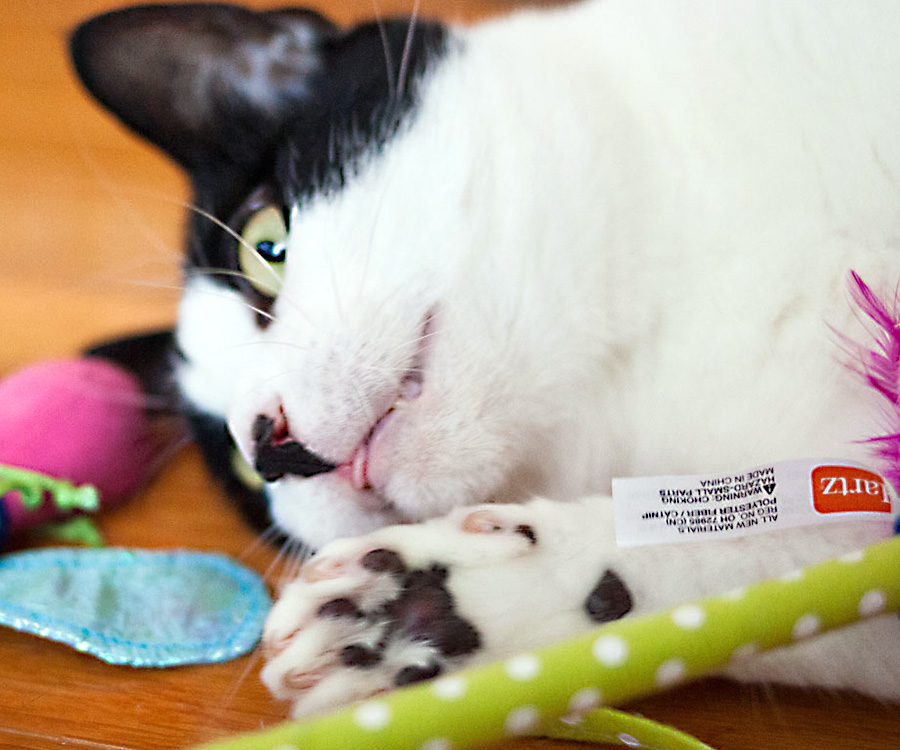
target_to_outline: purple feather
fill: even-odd
[[[889,403],[888,414],[890,425],[888,434],[871,438],[865,441],[873,447],[875,454],[883,463],[883,474],[900,492],[900,296],[896,291],[892,303],[889,307],[870,289],[856,272],[851,271],[849,284],[851,297],[857,306],[875,325],[871,347],[851,343],[851,347],[858,361],[858,369],[869,385],[881,394]]]

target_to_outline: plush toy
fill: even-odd
[[[97,356],[51,361],[30,366],[0,381],[0,542],[25,529],[113,507],[132,495],[153,473],[172,444],[171,434],[158,431],[147,414],[144,391],[137,379],[120,366]]]
[[[261,577],[223,556],[189,551],[157,552],[137,550],[48,547],[0,556],[0,624],[61,642],[111,663],[147,667],[219,662],[246,653],[258,640],[271,602]],[[90,357],[41,363],[19,371],[0,382],[0,540],[38,525],[63,521],[114,507],[136,493],[178,444],[179,432],[170,420],[149,416],[145,388],[131,373],[109,359]]]

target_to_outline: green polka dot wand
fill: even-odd
[[[202,750],[384,750],[446,750],[473,747],[510,736],[535,734],[578,740],[611,741],[630,747],[705,748],[704,744],[673,729],[608,709],[595,710],[602,704],[617,704],[720,669],[736,658],[785,645],[880,613],[900,610],[900,536],[863,550],[802,569],[796,574],[751,585],[742,590],[681,605],[665,612],[615,621],[587,634],[501,662],[467,670],[357,704],[305,722],[289,722],[265,732],[237,737],[204,745]]]

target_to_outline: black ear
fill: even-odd
[[[83,354],[109,360],[129,371],[138,378],[147,397],[148,413],[161,440],[170,445],[181,445],[192,436],[199,447],[210,472],[224,487],[228,495],[251,525],[259,531],[269,530],[273,523],[264,491],[242,471],[238,451],[223,419],[193,409],[181,399],[174,378],[174,370],[180,357],[172,329],[161,329],[96,344],[86,349]],[[284,537],[272,540],[278,544]]]
[[[161,329],[124,338],[103,342],[91,346],[84,351],[84,355],[100,357],[111,361],[132,373],[140,382],[147,399],[148,408],[151,412],[178,413],[182,411],[180,400],[174,380],[174,369],[178,354],[173,331],[169,329]]]
[[[97,16],[77,28],[71,36],[71,52],[76,70],[87,89],[105,106],[139,134],[162,148],[189,170],[224,161],[240,165],[266,143],[280,126],[283,111],[306,97],[309,77],[315,75],[319,66],[318,49],[323,39],[335,33],[335,27],[314,12],[302,10],[284,10],[258,13],[227,4],[142,5]]]

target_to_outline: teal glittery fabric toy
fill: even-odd
[[[111,663],[145,668],[219,662],[243,655],[257,643],[271,602],[263,581],[253,572],[220,555],[183,550],[170,552],[117,549],[43,548],[0,557],[0,624],[57,641]]]
[[[222,556],[187,551],[157,552],[114,549],[46,548],[0,557],[0,624],[58,641],[111,663],[148,667],[217,662],[244,654],[256,644],[271,602],[260,577]],[[97,356],[37,363],[0,381],[0,544],[36,526],[87,521],[91,515],[125,501],[141,487],[179,441],[179,432],[164,420],[149,418],[144,390],[133,375],[112,362]],[[79,541],[100,544],[97,532]]]

